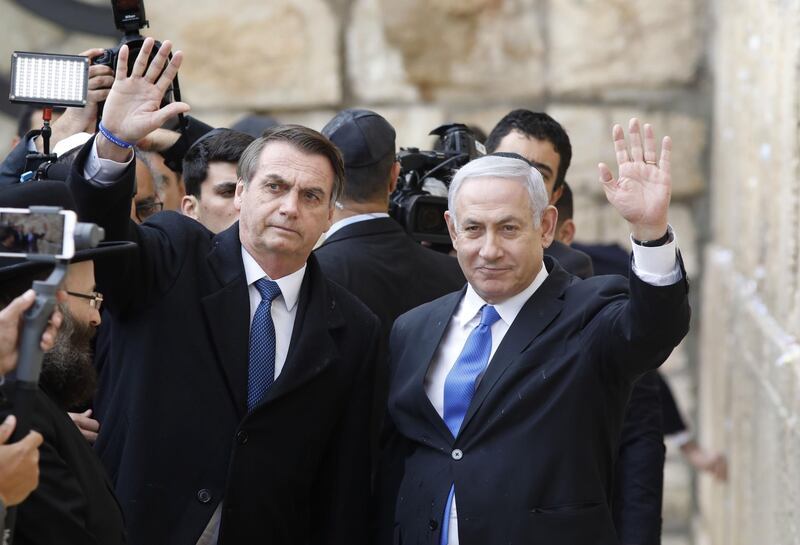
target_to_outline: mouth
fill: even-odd
[[[488,266],[481,266],[476,268],[476,271],[482,273],[486,275],[497,275],[502,274],[510,270],[510,267]]]
[[[284,226],[276,225],[268,225],[269,228],[277,230],[283,232],[292,234],[297,235],[299,236],[299,232],[297,231]]]

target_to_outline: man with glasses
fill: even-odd
[[[56,543],[77,545],[89,543],[122,544],[126,541],[122,514],[105,471],[86,439],[94,433],[81,419],[90,413],[79,413],[72,415],[77,424],[84,427],[82,435],[67,415],[67,411],[80,411],[87,407],[94,393],[97,380],[92,360],[92,340],[101,321],[102,295],[95,291],[94,260],[132,244],[106,243],[97,248],[77,252],[70,262],[58,304],[63,320],[52,348],[44,354],[41,375],[31,424],[44,438],[40,451],[40,485],[18,508],[15,535],[19,543],[42,544]],[[69,210],[76,207],[64,183],[43,181],[15,185],[0,191],[0,206],[22,208],[35,205],[58,206]],[[0,259],[0,309],[4,307],[29,288],[34,280],[47,278],[53,265],[9,258]],[[2,392],[11,403],[4,408],[6,413],[14,411],[14,377],[10,377]]]

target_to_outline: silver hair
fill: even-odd
[[[455,205],[458,192],[465,181],[480,178],[493,178],[510,179],[518,181],[524,185],[529,195],[534,227],[538,228],[541,224],[542,215],[549,203],[549,200],[542,176],[539,171],[523,160],[507,157],[492,155],[488,155],[473,160],[458,170],[451,182],[448,194],[448,209],[455,225],[458,229]]]

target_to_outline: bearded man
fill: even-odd
[[[91,341],[101,321],[99,312],[103,296],[94,291],[94,260],[126,247],[118,244],[104,244],[97,248],[77,252],[70,262],[59,296],[58,307],[64,318],[53,348],[44,354],[40,382],[30,426],[45,438],[40,450],[40,482],[38,488],[18,507],[15,537],[16,545],[35,544],[91,544],[114,545],[127,543],[122,514],[105,471],[90,445],[69,417],[67,411],[86,406],[91,400],[96,386],[96,376],[92,362]],[[0,190],[0,206],[23,208],[35,205],[59,206],[67,209],[74,208],[74,202],[65,184],[56,182],[33,182]],[[47,278],[53,265],[3,258],[0,262],[0,309],[30,287],[33,281]],[[4,412],[14,412],[14,389],[12,377],[2,388],[5,399]]]

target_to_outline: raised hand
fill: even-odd
[[[135,143],[159,127],[170,118],[189,111],[189,105],[182,102],[173,102],[161,108],[161,100],[177,74],[183,56],[180,51],[176,52],[171,60],[167,63],[172,44],[167,40],[163,43],[149,67],[146,65],[155,41],[151,38],[146,38],[135,62],[131,75],[127,75],[128,58],[129,52],[126,45],[121,48],[118,56],[115,80],[105,104],[102,121],[103,126],[116,137],[126,142]],[[98,141],[98,150],[101,156],[105,156],[100,150],[101,141]],[[106,141],[105,149],[113,151],[107,144],[114,145]]]
[[[663,137],[660,157],[657,162],[655,137],[652,127],[648,124],[644,124],[644,142],[643,144],[638,119],[632,118],[629,124],[630,152],[621,125],[614,125],[612,132],[619,171],[619,177],[615,179],[609,167],[603,163],[599,164],[599,177],[608,200],[630,225],[633,237],[639,240],[654,240],[664,236],[668,227],[668,210],[671,193],[670,158],[671,152],[671,139],[667,136]]]

